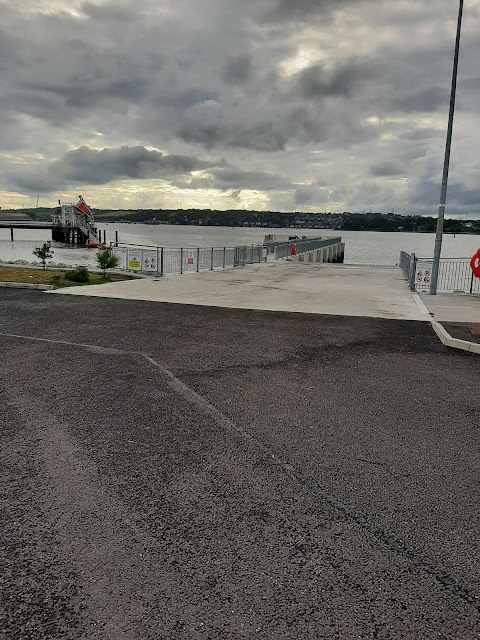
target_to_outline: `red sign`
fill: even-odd
[[[472,258],[470,264],[472,270],[475,277],[480,278],[480,249],[478,249],[474,256]]]

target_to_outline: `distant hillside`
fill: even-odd
[[[13,210],[0,210],[0,221],[29,221],[33,218],[23,211]]]
[[[348,230],[357,231],[421,232],[428,233],[435,232],[437,221],[435,217],[408,215],[372,213],[362,214],[345,212],[341,214],[332,213],[278,212],[266,212],[235,210],[220,211],[204,210],[152,210],[118,211],[99,210],[94,213],[98,221],[147,222],[153,224],[199,225],[236,227],[240,226],[251,227],[314,229]],[[480,220],[471,220],[445,219],[445,233],[480,234]]]
[[[110,210],[98,209],[93,211],[98,222],[117,222],[159,224],[275,228],[318,229],[353,231],[415,232],[428,233],[436,232],[436,218],[427,216],[372,213],[363,214],[346,212],[342,213],[266,212],[235,210],[220,211],[191,209],[187,210],[146,209],[136,210]],[[27,214],[34,220],[49,220],[56,209],[40,208],[34,210],[0,211],[0,219],[29,219]],[[480,234],[480,220],[460,220],[446,218],[444,228],[446,233]]]

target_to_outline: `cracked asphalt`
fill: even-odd
[[[480,564],[479,489],[480,443],[479,356],[442,347],[428,323],[241,310],[49,294],[0,289],[0,422],[1,454],[0,637],[14,640],[282,638],[475,639],[480,637]]]

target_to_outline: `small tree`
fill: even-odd
[[[41,247],[36,247],[32,253],[41,260],[44,270],[46,267],[46,261],[52,258],[54,254],[53,250],[51,250],[51,242],[47,241]]]
[[[97,252],[96,256],[96,260],[98,265],[103,271],[104,278],[106,278],[106,271],[113,268],[117,267],[119,263],[119,258],[111,253],[110,249],[104,249]]]

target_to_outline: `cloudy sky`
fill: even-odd
[[[318,211],[387,211],[437,214],[458,3],[454,0],[113,0],[6,0],[0,0],[2,20],[0,26],[0,207],[32,206],[39,193],[42,206],[53,206],[58,198],[69,201],[81,193],[92,206],[108,208],[235,208]],[[480,0],[466,0],[448,213],[480,215],[480,72],[477,65],[480,46]]]

